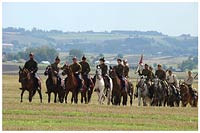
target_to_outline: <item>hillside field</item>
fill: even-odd
[[[21,90],[19,90],[20,85],[18,81],[18,75],[7,75],[3,74],[2,77],[2,117],[2,128],[4,131],[11,130],[38,130],[61,131],[76,130],[80,131],[85,130],[102,130],[100,131],[109,130],[159,130],[190,131],[188,130],[197,131],[198,129],[198,108],[192,108],[188,105],[186,108],[180,107],[176,107],[172,108],[168,107],[138,107],[136,98],[133,102],[133,106],[127,105],[129,106],[122,107],[124,106],[100,105],[97,102],[97,94],[94,92],[92,96],[92,101],[88,104],[80,104],[80,99],[77,105],[68,103],[68,104],[53,103],[47,104],[47,96],[45,93],[46,89],[45,84],[46,77],[42,76],[42,87],[43,103],[39,103],[39,98],[38,93],[34,96],[32,104],[28,102],[28,94],[26,91],[24,94],[24,98],[23,103],[20,103],[20,96]],[[197,87],[197,82],[195,82],[195,87]],[[51,100],[53,102],[53,94]],[[68,101],[71,96],[69,95]]]

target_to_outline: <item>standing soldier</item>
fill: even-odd
[[[72,61],[73,59],[73,64],[72,64],[69,66],[71,69],[76,79],[77,79],[78,85],[77,89],[79,90],[82,89],[82,80],[80,76],[80,74],[82,70],[82,69],[81,65],[77,62],[77,58],[76,57],[73,57]]]
[[[125,78],[129,78],[129,66],[126,58],[124,61],[123,59],[124,69],[124,76]]]
[[[34,77],[34,81],[35,83],[34,84],[37,89],[38,86],[41,90],[41,84],[40,79],[37,73],[38,69],[38,65],[37,61],[34,60],[34,55],[32,52],[29,54],[29,58],[30,58],[25,64],[23,68],[24,70],[24,68],[28,70],[30,73],[31,71],[32,76]]]
[[[116,66],[114,66],[114,68],[118,77],[121,81],[121,83],[122,89],[126,91],[125,83],[124,72],[124,66],[122,64],[122,60],[118,58],[117,61],[118,65]]]
[[[90,82],[89,75],[88,75],[90,71],[90,66],[86,60],[86,58],[84,55],[82,58],[82,62],[81,60],[80,64],[82,68],[81,74],[83,79],[84,79],[85,82],[88,89],[90,89]]]

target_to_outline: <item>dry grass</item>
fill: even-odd
[[[116,106],[98,105],[97,101],[97,97],[96,93],[93,93],[92,100],[91,104],[80,104],[76,105],[72,104],[47,103],[47,96],[44,92],[46,91],[45,84],[46,77],[42,77],[43,81],[43,88],[42,92],[43,96],[43,104],[39,103],[39,97],[37,93],[34,98],[32,103],[28,103],[28,95],[27,91],[24,95],[24,102],[20,104],[20,95],[21,91],[18,89],[21,85],[18,82],[18,76],[7,75],[3,75],[3,110],[2,108],[3,116],[3,130],[69,130],[183,130],[198,130],[198,108],[193,108],[189,107],[184,108],[180,107],[175,108],[163,107],[137,107],[137,100],[134,100],[133,106],[129,106],[129,105],[125,107],[121,106],[120,107]]]

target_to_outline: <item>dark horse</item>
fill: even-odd
[[[29,102],[33,101],[32,100],[32,98],[36,92],[37,90],[38,92],[40,97],[40,101],[42,104],[42,98],[41,89],[41,85],[38,86],[36,82],[35,84],[35,80],[33,74],[26,69],[22,69],[19,65],[19,82],[21,82],[21,86],[23,87],[19,88],[22,90],[21,95],[21,103],[23,100],[23,94],[26,89],[29,93]]]
[[[79,93],[78,87],[78,83],[71,69],[68,65],[64,65],[63,68],[63,70],[62,75],[66,75],[67,73],[67,78],[65,80],[65,103],[67,103],[67,97],[69,92],[71,91],[72,93],[71,103],[73,103],[73,100],[77,105],[78,101],[78,91]]]
[[[48,75],[48,77],[46,81],[46,85],[48,97],[48,103],[50,103],[51,95],[52,91],[54,94],[54,103],[56,103],[57,93],[58,95],[59,100],[62,104],[63,103],[64,95],[64,86],[63,88],[60,84],[59,86],[58,83],[56,75],[55,75],[51,66],[47,66],[45,71],[44,74],[44,75]]]
[[[166,86],[163,87],[163,86],[160,79],[156,78],[153,80],[154,82],[151,89],[153,89],[153,97],[151,105],[156,106],[154,105],[159,106],[163,106],[161,105],[165,106],[165,105],[167,101],[166,102],[168,90]]]
[[[182,104],[183,107],[186,107],[188,103],[192,106],[190,107],[197,107],[198,97],[198,96],[197,94],[194,98],[192,95],[190,91],[188,86],[186,84],[182,83],[181,85],[180,83],[180,92]]]
[[[87,77],[82,76],[84,77],[82,77],[84,81],[83,91],[81,91],[81,102],[82,104],[84,99],[85,101],[85,103],[89,103],[90,102],[94,87],[94,85],[93,81],[89,76],[88,80]]]
[[[127,94],[126,90],[122,89],[120,80],[117,75],[114,68],[110,67],[109,74],[109,75],[111,78],[113,82],[112,98],[111,100],[113,105],[120,105],[121,101],[121,97],[123,97],[122,105],[123,103],[123,105],[127,105]]]
[[[180,100],[180,93],[179,89],[174,86],[173,84],[169,84],[169,91],[167,99],[167,106],[173,107],[176,106],[174,105],[179,106]]]

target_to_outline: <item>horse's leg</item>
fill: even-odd
[[[108,89],[107,92],[107,101],[108,99],[107,104],[108,105],[110,105],[111,95],[110,89]]]
[[[84,95],[83,97],[84,93],[83,95],[84,92],[81,92],[81,103],[83,103],[83,99]]]
[[[133,95],[131,93],[130,96],[130,106],[132,106]]]
[[[51,96],[51,92],[48,92],[48,103],[50,103]]]
[[[40,103],[42,103],[42,99],[41,88],[37,89],[38,92],[40,97]]]
[[[139,88],[138,90],[138,106],[140,106],[141,100],[141,96]]]
[[[25,91],[25,89],[22,89],[21,96],[21,102],[23,102],[23,95]]]
[[[66,90],[65,97],[65,103],[67,103],[67,95],[68,97],[69,90]],[[73,94],[73,93],[72,92],[72,94]]]
[[[33,101],[32,100],[32,90],[30,90],[29,93],[29,102]]]
[[[56,101],[57,96],[57,92],[54,92],[54,103],[56,103],[57,99]]]
[[[89,103],[88,102],[88,100],[87,93],[88,91],[85,91],[84,94],[85,100],[85,104]]]

